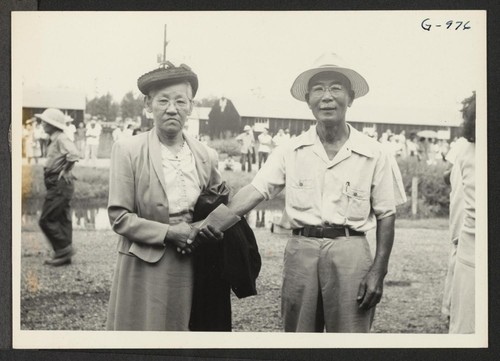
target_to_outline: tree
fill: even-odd
[[[141,116],[144,107],[143,96],[139,95],[136,98],[131,90],[130,92],[126,93],[121,102],[121,114],[123,118],[136,118],[137,116]]]
[[[210,96],[203,98],[199,99],[195,99],[194,102],[195,106],[202,107],[209,107],[211,108],[216,102],[218,100],[217,97],[213,96],[210,95]]]
[[[94,116],[98,116],[103,117],[107,121],[114,121],[118,115],[120,108],[118,104],[113,99],[112,94],[108,93],[100,97],[96,97],[87,102],[86,107],[86,112]]]

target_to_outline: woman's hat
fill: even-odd
[[[137,82],[139,90],[144,94],[148,95],[150,90],[159,86],[165,86],[179,83],[185,81],[189,82],[192,88],[193,96],[194,97],[198,88],[198,80],[197,76],[188,65],[182,64],[178,67],[175,67],[172,63],[168,62],[166,67],[161,67],[145,74],[140,77]]]
[[[58,109],[52,108],[47,108],[43,113],[39,114],[35,114],[35,117],[39,118],[43,121],[59,129],[64,131],[66,128],[65,124],[66,122],[66,117],[63,112]]]
[[[364,77],[355,71],[344,65],[342,59],[333,53],[326,53],[319,57],[313,64],[312,68],[301,73],[294,82],[291,88],[291,93],[293,97],[301,101],[306,101],[305,95],[308,93],[308,85],[311,78],[315,75],[322,72],[336,72],[345,76],[351,82],[351,88],[354,93],[354,98],[358,98],[368,93],[369,87]]]
[[[245,125],[243,130],[246,131],[252,130],[251,129],[251,127],[249,125]]]

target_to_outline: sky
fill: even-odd
[[[175,64],[186,63],[198,74],[200,85],[197,98],[225,95],[243,108],[264,106],[289,112],[307,110],[307,105],[291,98],[290,87],[297,75],[311,67],[315,59],[325,52],[335,52],[349,66],[365,76],[371,90],[366,96],[356,100],[348,113],[348,118],[369,121],[397,120],[403,122],[439,122],[454,125],[460,120],[460,102],[475,90],[484,90],[486,79],[486,48],[485,13],[478,11],[401,11],[343,12],[99,12],[19,12],[13,14],[13,71],[18,72],[24,88],[59,88],[81,90],[89,98],[110,92],[118,102],[130,89],[139,94],[136,84],[138,76],[157,67],[157,55],[163,51],[163,27],[167,23],[167,58]],[[456,22],[448,29],[446,24],[448,20],[469,22],[470,29],[465,30]],[[426,17],[432,26],[429,31],[423,30],[421,23]]]

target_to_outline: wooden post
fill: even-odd
[[[164,65],[166,61],[166,48],[168,43],[166,38],[167,36],[167,26],[165,23],[164,28],[164,34],[163,51],[163,61]]]
[[[418,184],[419,180],[418,177],[413,177],[412,180],[412,189],[411,193],[412,207],[412,216],[415,217],[416,217],[418,210]]]

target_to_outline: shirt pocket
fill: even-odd
[[[305,211],[310,209],[313,207],[314,199],[314,179],[297,179],[292,182],[290,186],[287,190],[288,194],[288,200],[291,207],[299,211]]]
[[[345,217],[350,221],[362,221],[368,218],[370,209],[369,192],[367,191],[352,187],[348,185],[344,188],[343,193],[344,197],[346,197],[347,201],[345,212]]]

